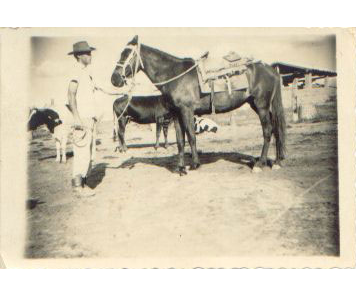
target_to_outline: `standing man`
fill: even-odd
[[[95,103],[95,99],[94,94],[96,90],[111,95],[119,95],[123,93],[109,93],[96,86],[92,75],[90,66],[91,62],[91,52],[96,49],[89,46],[85,40],[74,44],[73,49],[68,55],[73,55],[77,62],[76,68],[71,76],[68,91],[68,106],[74,118],[73,147],[73,151],[74,155],[73,162],[72,185],[77,196],[82,197],[89,197],[95,195],[94,191],[88,187],[86,183],[88,175],[91,169],[91,162],[93,153],[93,147],[95,147],[94,132],[97,120],[99,115],[98,111],[99,103]]]

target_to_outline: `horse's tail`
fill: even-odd
[[[276,144],[276,149],[277,159],[283,160],[286,155],[286,147],[285,143],[286,135],[286,124],[282,100],[281,86],[279,76],[275,84],[273,92],[271,102],[272,100],[272,120],[273,132],[275,136]]]

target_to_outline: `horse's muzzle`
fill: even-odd
[[[111,84],[112,82],[113,86],[121,88],[119,87],[122,87],[124,85],[124,81],[122,77],[118,72],[114,72],[112,75],[111,80]]]

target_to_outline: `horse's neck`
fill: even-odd
[[[143,63],[144,67],[143,71],[147,76],[153,83],[163,82],[172,78],[184,72],[187,68],[187,60],[177,58],[165,53],[147,46],[141,44],[141,56]],[[190,64],[193,65],[193,60]]]

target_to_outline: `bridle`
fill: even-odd
[[[128,45],[125,47],[123,51],[126,49],[130,49],[131,51],[124,63],[117,62],[116,66],[121,67],[123,71],[121,76],[125,84],[126,85],[127,85],[126,80],[126,75],[125,77],[126,69],[129,65],[130,66],[132,75],[133,85],[135,80],[135,76],[138,70],[139,64],[144,70],[144,67],[140,53],[141,48],[141,44],[137,42],[137,45]],[[201,59],[196,60],[194,65],[182,73],[172,78],[165,81],[155,83],[151,83],[156,86],[161,86],[171,82],[181,77],[197,67],[198,65],[198,61],[203,58],[199,58]],[[133,72],[133,63],[134,59],[136,59],[135,70],[135,72]]]
[[[127,67],[130,67],[132,76],[133,83],[135,80],[135,75],[137,74],[139,66],[141,66],[144,70],[144,66],[141,58],[140,51],[140,45],[139,43],[136,45],[128,45],[124,48],[123,52],[126,49],[130,49],[131,51],[130,53],[125,60],[124,63],[117,62],[116,66],[122,68],[122,74],[121,76],[125,84],[126,85],[127,85],[126,78],[126,71]],[[133,68],[134,60],[135,62],[135,68]]]
[[[116,66],[122,68],[122,72],[121,76],[123,80],[125,85],[127,85],[126,75],[126,68],[129,66],[131,70],[132,78],[129,89],[127,93],[128,99],[127,103],[124,109],[120,115],[117,119],[117,121],[120,120],[126,111],[132,99],[132,90],[134,89],[135,83],[135,78],[138,71],[139,66],[141,66],[144,70],[144,66],[140,55],[140,45],[139,43],[136,45],[128,45],[124,48],[123,52],[126,48],[132,50],[123,63],[122,64],[119,60],[116,65]],[[135,60],[135,68],[133,68],[133,63]]]

